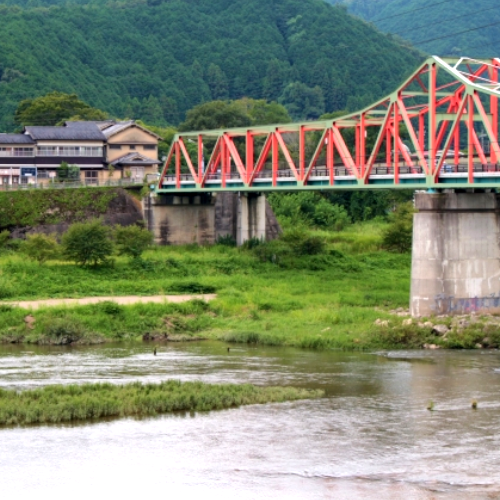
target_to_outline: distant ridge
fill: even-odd
[[[93,0],[87,1],[42,0],[0,0],[0,133],[14,130],[13,114],[20,100],[39,96],[53,90],[74,93],[91,105],[118,117],[142,119],[155,125],[176,124],[183,120],[185,111],[207,100],[248,97],[280,100],[290,108],[300,100],[314,101],[309,117],[340,109],[360,107],[391,91],[421,60],[419,53],[396,42],[362,21],[350,16],[343,8],[333,7],[322,0],[248,0],[242,3],[231,0]]]

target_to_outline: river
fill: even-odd
[[[20,390],[47,384],[107,381],[118,384],[133,381],[155,382],[171,378],[220,382],[292,385],[325,389],[325,399],[255,406],[190,415],[102,421],[98,423],[0,429],[0,490],[2,499],[43,498],[127,498],[280,499],[500,499],[500,353],[496,351],[399,351],[372,353],[318,352],[284,348],[233,346],[212,342],[162,345],[154,357],[151,346],[137,343],[71,348],[23,346],[0,346],[0,387]],[[477,399],[478,410],[471,409],[471,399]],[[434,401],[434,411],[426,410],[430,401]]]

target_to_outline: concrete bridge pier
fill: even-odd
[[[241,245],[246,241],[254,237],[270,240],[278,236],[281,230],[272,211],[264,195],[255,193],[228,193],[216,193],[172,195],[157,195],[152,193],[147,197],[143,199],[143,212],[148,229],[152,231],[154,235],[155,243],[162,245],[177,245],[194,243],[199,244],[213,244],[220,238],[228,236],[236,241],[237,245]]]
[[[438,194],[422,193],[415,193],[415,205],[418,212],[414,216],[410,307],[411,316],[424,316],[444,314],[463,314],[473,312],[500,312],[500,196],[493,192],[479,192],[464,193],[447,192]]]

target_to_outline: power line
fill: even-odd
[[[500,20],[496,22],[492,23],[485,25],[484,25],[454,33],[421,41],[418,41],[412,42],[414,45],[427,43],[430,42],[452,37],[458,35],[470,32],[500,24]]]
[[[437,21],[432,23],[427,23],[424,25],[416,26],[412,26],[412,30],[420,29],[421,28],[425,28],[429,26],[434,26],[432,25],[447,23],[461,18],[466,17],[485,12],[492,10],[498,10],[498,5],[490,8],[470,13],[463,14],[455,17]],[[392,32],[392,34],[399,35],[408,31],[407,29],[405,30],[396,32]]]
[[[402,16],[410,13],[418,11],[423,10],[439,5],[456,1],[457,0],[443,0],[443,1],[431,4],[426,5],[418,8],[413,9],[389,16],[377,19],[375,19],[369,20],[372,22],[379,22],[384,20]]]

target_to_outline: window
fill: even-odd
[[[39,147],[38,148],[38,155],[41,156],[58,156],[57,147],[53,146],[41,146]]]
[[[0,157],[29,157],[34,155],[34,148],[30,147],[0,147]]]
[[[114,150],[121,150],[122,146],[120,145],[110,144],[109,147],[109,149]]]
[[[98,182],[98,171],[87,170],[86,172],[85,170],[85,180],[86,184],[97,184]]]
[[[131,150],[135,150],[136,148],[136,146],[134,145],[130,145],[129,148]]]
[[[156,146],[154,145],[144,145],[144,150],[156,150]]]
[[[38,156],[55,156],[78,157],[99,157],[103,156],[103,148],[101,147],[70,146],[40,146],[38,149]],[[25,149],[30,149],[28,148],[22,148]]]
[[[141,180],[144,178],[145,172],[144,167],[131,167],[130,172],[131,170],[131,178],[134,180]]]

